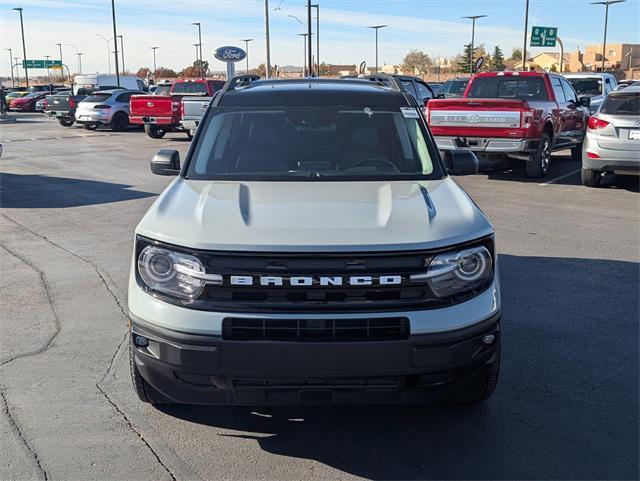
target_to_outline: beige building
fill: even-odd
[[[632,71],[640,68],[640,44],[612,44],[606,46],[605,59],[605,71]],[[573,72],[598,72],[602,70],[602,44],[598,45],[588,45],[584,51],[578,50],[570,55],[570,70]]]
[[[569,66],[570,58],[570,54],[565,53],[563,57],[563,61],[561,65],[559,52],[543,52],[527,60],[527,70],[540,70],[562,72],[572,71]],[[522,70],[522,61],[519,61],[514,64],[513,68],[517,70]]]

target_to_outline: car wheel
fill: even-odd
[[[70,127],[74,124],[74,120],[72,119],[58,119],[59,124],[64,127]]]
[[[84,128],[87,130],[89,130],[93,131],[97,129],[99,125],[91,123],[93,124],[84,124]]]
[[[549,169],[551,157],[552,145],[551,137],[546,132],[542,134],[536,153],[533,155],[531,160],[526,162],[526,169],[528,177],[539,178],[545,177]]]
[[[193,135],[190,130],[187,130],[186,133],[189,140],[192,140],[193,139]]]
[[[581,142],[578,145],[574,146],[571,150],[571,160],[574,161],[581,162],[582,160],[582,154],[583,142]]]
[[[128,128],[129,124],[129,119],[127,115],[122,112],[118,112],[120,113],[115,114],[111,121],[111,127],[113,131],[124,131]]]
[[[147,135],[151,138],[155,139],[159,139],[163,138],[166,133],[166,131],[165,130],[160,128],[155,125],[145,125],[145,131]]]
[[[583,168],[581,172],[581,178],[583,186],[594,187],[599,187],[602,177],[602,173],[596,170],[586,169]]]
[[[130,371],[134,389],[140,401],[154,405],[165,404],[170,404],[173,402],[165,397],[146,381],[142,376],[135,362],[134,352],[136,348],[131,340],[129,344],[129,353]]]

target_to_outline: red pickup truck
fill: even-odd
[[[586,97],[579,98],[569,83],[563,77],[550,73],[526,72],[491,72],[474,75],[461,99],[434,99],[429,102],[426,109],[427,120],[440,150],[445,151],[466,148],[470,149],[486,161],[494,161],[499,158],[510,157],[526,161],[527,174],[531,177],[544,177],[548,172],[552,151],[570,149],[573,160],[581,160],[582,143],[585,135],[590,100]]]
[[[196,96],[209,97],[222,88],[225,82],[221,80],[177,80],[173,84],[168,95],[142,95],[132,96],[130,102],[130,123],[144,126],[145,131],[149,137],[157,139],[161,138],[168,132],[181,131],[186,133],[191,139],[191,133],[181,127],[180,123],[182,115],[182,98],[186,96]]]

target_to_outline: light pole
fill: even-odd
[[[265,78],[269,79],[270,77],[271,64],[270,51],[270,43],[269,20],[269,5],[268,0],[265,0],[264,14],[265,20],[265,41],[266,53]]]
[[[6,48],[5,50],[9,51],[10,57],[11,75],[12,87],[15,87],[15,81],[13,71],[13,64],[12,49],[10,48]]]
[[[474,54],[475,32],[475,24],[477,19],[487,17],[487,15],[477,15],[473,16],[466,16],[460,18],[471,19],[472,21],[472,38],[471,42],[470,61],[470,74],[474,74]]]
[[[607,36],[608,16],[609,6],[614,4],[621,3],[625,2],[627,0],[607,0],[603,1],[591,2],[592,4],[597,5],[605,5],[605,13],[604,34],[602,54],[602,63],[601,70],[604,74],[605,70],[605,62],[606,44]]]
[[[64,81],[64,68],[62,50],[62,44],[60,43],[55,44],[59,47],[59,58],[61,66],[61,76],[63,83]],[[69,76],[69,81],[70,79],[70,72],[68,72]]]
[[[308,67],[308,76],[311,77],[313,76],[314,69],[313,65],[312,40],[313,35],[312,32],[312,13],[311,0],[307,0],[307,27],[308,39],[305,40],[308,42],[308,60],[309,58]]]
[[[303,37],[304,42],[303,45],[304,61],[303,72],[302,76],[305,77],[307,72],[307,41],[308,33],[301,33],[296,35]]]
[[[373,26],[366,27],[375,30],[375,72],[377,75],[378,71],[378,32],[380,29],[388,27],[387,25],[377,25]]]
[[[122,66],[122,70],[123,76],[125,73],[125,61],[124,52],[123,39],[123,35],[119,35],[117,36],[120,40],[121,52]]]
[[[20,82],[19,79],[19,65],[20,67],[19,58],[17,57],[14,58],[15,63],[12,67],[12,74],[14,65],[16,68],[16,81],[19,87]]]
[[[316,9],[316,59],[317,69],[316,74],[319,78],[320,74],[320,52],[319,45],[320,47],[319,32],[320,21],[319,16],[319,12],[320,4],[312,4],[311,6]]]
[[[108,39],[102,35],[101,34],[97,34],[95,35],[103,39],[106,43],[107,50],[108,64],[108,73],[111,74],[111,65],[110,60],[111,52],[109,46],[110,41],[114,39]]]
[[[152,46],[154,47],[150,47],[153,51],[153,62],[154,68],[153,72],[154,80],[155,81],[157,67],[156,69],[156,50],[160,47],[156,46]]]
[[[199,46],[200,46],[197,42],[196,44],[192,44],[195,48],[196,58],[196,62],[199,62]],[[197,70],[200,72],[200,69]]]
[[[50,57],[49,55],[45,55],[47,71],[48,79],[49,84],[51,84],[50,71],[49,61]]]
[[[78,61],[78,73],[81,74],[82,74],[81,56],[84,54],[80,53],[78,47],[72,44],[67,44],[72,47],[76,50],[76,53]]]
[[[527,58],[527,43],[528,27],[529,5],[529,0],[526,0],[525,7],[525,16],[524,33],[524,37],[522,55],[522,70],[525,71],[527,70],[526,66]]]
[[[116,78],[117,86],[120,86],[120,79],[119,66],[118,51],[117,36],[116,21],[115,4],[115,0],[111,0],[112,14],[113,32],[114,46],[115,64]]]
[[[17,7],[12,9],[19,12],[20,19],[21,31],[23,51],[23,56],[25,76],[26,86],[29,87],[29,83],[27,63],[26,47],[24,31],[23,18],[23,8]]]
[[[253,41],[255,39],[242,39],[241,42],[242,40],[245,44],[246,60],[246,73],[248,76],[249,72],[249,42]]]
[[[200,75],[203,80],[204,78],[204,70],[202,54],[202,50],[201,27],[201,23],[199,22],[193,22],[195,23],[190,24],[198,27],[198,43],[197,56],[199,61],[199,65]]]

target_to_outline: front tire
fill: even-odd
[[[526,162],[526,169],[528,177],[537,178],[544,178],[548,172],[550,164],[552,147],[552,139],[545,131],[541,137],[536,153],[533,155],[531,160]]]
[[[596,170],[586,169],[583,168],[581,172],[581,178],[583,186],[592,187],[599,187],[602,177],[602,173]]]
[[[166,133],[167,132],[163,129],[159,128],[158,126],[150,124],[147,124],[144,126],[145,132],[150,138],[156,139],[160,139],[164,137]]]

